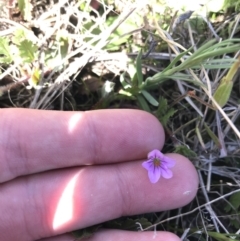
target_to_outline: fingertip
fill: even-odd
[[[175,235],[175,234],[168,232],[156,231],[136,232],[132,231],[116,230],[104,230],[104,229],[97,232],[91,237],[87,240],[90,241],[103,241],[101,240],[108,241],[113,241],[111,240],[120,241],[147,241],[151,240],[160,241],[180,241],[180,238]]]
[[[175,167],[170,168],[173,174],[171,178],[167,179],[162,176],[156,183],[151,183],[145,170],[138,163],[139,167],[134,167],[134,163],[129,169],[129,177],[133,173],[133,169],[138,174],[138,180],[136,184],[134,182],[134,190],[139,189],[139,192],[135,191],[133,198],[135,201],[135,205],[128,209],[123,211],[125,215],[129,213],[134,214],[142,212],[152,212],[168,210],[177,208],[182,207],[191,202],[196,195],[198,188],[199,181],[197,172],[194,166],[189,159],[179,154],[174,153],[170,153],[165,155],[176,161]],[[137,177],[133,174],[131,178],[128,179],[128,183],[133,183]],[[140,174],[142,178],[139,178]]]
[[[121,230],[113,230],[103,229],[94,233],[89,237],[85,239],[84,237],[83,240],[94,241],[113,241],[111,240],[118,241],[147,241],[151,240],[160,241],[181,241],[181,239],[176,235],[172,233],[168,232],[157,231],[157,232],[150,231],[142,232],[127,231]],[[75,236],[75,237],[71,234],[64,234],[57,236],[53,237],[39,240],[37,241],[71,241],[76,240],[79,238]]]
[[[186,157],[182,155],[175,153],[168,153],[170,154],[165,154],[176,161],[176,165],[172,168],[173,174],[173,183],[170,185],[176,185],[177,189],[176,189],[179,196],[179,200],[183,200],[181,202],[181,206],[183,206],[187,204],[193,200],[198,190],[199,180],[198,175],[196,169],[191,161]]]

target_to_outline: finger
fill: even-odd
[[[17,236],[19,241],[35,240],[45,237],[50,237],[117,218],[123,216],[167,210],[183,206],[193,199],[196,193],[198,184],[198,179],[196,171],[187,158],[177,154],[169,154],[170,157],[176,159],[176,165],[172,168],[173,176],[171,179],[161,179],[155,184],[150,183],[146,171],[141,165],[142,161],[125,162],[112,165],[91,166],[82,168],[73,168],[49,172],[27,177],[18,178],[1,186],[0,206],[1,222],[5,224],[0,233],[0,240],[14,240]]]
[[[101,230],[93,235],[89,240],[90,241],[102,241],[102,240],[106,241],[110,241],[114,240],[119,241],[147,241],[151,240],[158,241],[182,241],[177,236],[171,233],[167,232],[134,232],[130,231],[110,230]]]
[[[6,109],[0,111],[1,118],[0,119],[0,182],[6,181],[14,178],[18,176],[59,168],[89,164],[96,164],[113,162],[120,162],[145,158],[146,154],[154,148],[161,149],[164,142],[164,132],[162,127],[158,120],[153,116],[146,112],[135,110],[103,110],[87,112],[68,112],[46,111],[19,109]]]
[[[87,241],[113,241],[111,240],[118,241],[147,241],[151,240],[158,241],[181,241],[179,237],[178,237],[174,234],[167,232],[163,232],[159,231],[155,232],[134,232],[130,231],[114,230],[102,230],[95,233],[89,238],[88,237]],[[38,240],[41,241],[74,241],[73,236],[69,234],[59,236],[45,239]]]

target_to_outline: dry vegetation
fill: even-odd
[[[196,199],[189,205],[181,209],[159,213],[145,214],[111,221],[100,226],[135,230],[152,228],[168,230],[177,233],[184,240],[208,240],[227,241],[240,240],[240,132],[240,112],[239,51],[240,47],[239,30],[239,15],[231,8],[203,16],[197,10],[204,9],[204,5],[192,13],[188,10],[176,11],[159,1],[138,2],[130,1],[103,1],[71,0],[36,0],[28,1],[0,0],[0,108],[17,107],[76,111],[112,108],[126,108],[141,109],[151,112],[163,123],[168,138],[163,152],[177,152],[188,156],[198,170],[200,181],[200,187]],[[99,227],[98,226],[79,231],[80,237],[88,235]]]

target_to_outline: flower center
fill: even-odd
[[[161,164],[161,163],[160,159],[156,158],[154,158],[153,161],[155,167],[159,167]]]

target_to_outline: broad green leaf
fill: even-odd
[[[9,39],[0,37],[0,63],[3,63],[8,64],[12,62],[13,60],[12,54],[11,53],[11,49],[9,43]]]
[[[238,209],[240,206],[240,192],[236,192],[238,193],[233,193],[235,194],[231,195],[230,200],[229,200],[231,204],[232,204],[235,209]]]
[[[158,106],[159,104],[157,100],[147,91],[146,90],[142,90],[141,92],[147,101],[154,106]]]
[[[214,94],[213,97],[219,105],[221,107],[225,106],[227,103],[230,97],[233,85],[233,82],[231,81],[226,81],[226,78],[224,77],[221,82]],[[213,102],[213,106],[217,109],[217,106],[216,108]]]
[[[26,32],[22,29],[16,29],[12,38],[13,43],[17,45],[21,45],[20,44],[23,40],[27,39],[27,37]]]
[[[20,45],[20,43],[24,40],[28,40],[34,43],[35,43],[39,40],[38,39],[34,34],[33,31],[26,29],[17,28],[14,32],[14,33],[11,39],[14,44],[16,45]]]
[[[19,50],[21,58],[22,58],[25,63],[29,63],[33,62],[36,59],[38,47],[30,41],[28,40],[24,40],[20,43],[19,48]]]
[[[150,107],[149,107],[147,102],[146,101],[143,97],[142,95],[137,95],[136,98],[137,96],[137,100],[142,110],[144,110],[148,112],[151,112]]]
[[[138,81],[138,86],[141,86],[143,81],[142,66],[142,49],[141,49],[138,54],[137,58],[136,59],[136,69]]]
[[[240,55],[235,63],[233,63],[226,76],[223,77],[220,83],[220,84],[214,94],[213,97],[220,106],[221,107],[223,107],[228,101],[230,97],[233,86],[233,78],[239,68],[240,64]],[[214,104],[213,105],[214,107]]]
[[[126,79],[125,75],[126,77],[126,73],[125,72],[121,74],[120,77],[120,81],[124,89],[130,88],[132,86],[130,84],[126,82],[125,77]]]

